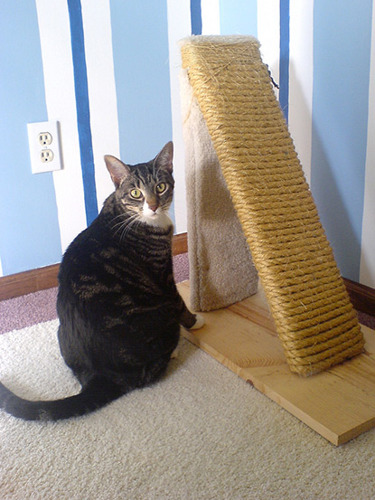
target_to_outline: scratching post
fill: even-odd
[[[199,36],[183,40],[181,48],[183,66],[205,122],[219,161],[222,172],[263,286],[290,369],[301,375],[309,375],[328,368],[362,352],[364,342],[356,314],[351,304],[318,215],[316,207],[305,179],[282,113],[274,95],[267,68],[261,61],[258,41],[251,37],[211,37]],[[239,276],[233,273],[233,283]]]

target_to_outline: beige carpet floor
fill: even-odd
[[[320,499],[375,499],[375,429],[338,448],[335,447],[224,367],[183,339],[179,358],[172,361],[164,379],[152,387],[131,393],[92,415],[57,423],[33,423],[20,421],[0,412],[0,499],[73,499],[77,500],[148,499],[173,500],[244,499]],[[60,357],[56,337],[57,319],[0,335],[0,378],[20,395],[32,398],[64,396],[76,392],[79,387]]]

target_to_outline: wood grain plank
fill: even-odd
[[[304,378],[290,372],[286,362],[281,344],[269,318],[269,311],[264,295],[261,290],[258,294],[228,308],[201,314],[205,317],[206,323],[202,329],[193,332],[183,331],[185,337],[219,361],[335,445],[342,444],[375,426],[375,331],[361,327],[366,341],[365,351],[362,355],[314,376]],[[185,282],[178,285],[179,290],[185,301],[189,304],[189,283]]]

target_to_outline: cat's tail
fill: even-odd
[[[104,406],[124,394],[127,391],[104,378],[98,377],[92,379],[82,390],[79,394],[63,399],[47,401],[29,401],[21,398],[13,393],[0,382],[0,408],[9,414],[22,419],[27,420],[55,421],[84,415],[92,412]]]

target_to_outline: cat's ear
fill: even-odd
[[[116,188],[118,188],[124,178],[128,176],[130,171],[128,166],[115,157],[110,155],[105,155],[104,158],[107,168],[110,174],[112,180]]]
[[[173,142],[171,141],[167,143],[156,157],[154,161],[157,166],[163,169],[165,169],[170,173],[174,172],[173,171]]]

